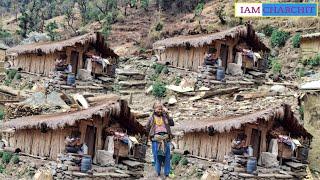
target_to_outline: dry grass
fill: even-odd
[[[119,117],[121,112],[121,104],[115,100],[110,102],[106,102],[102,104],[89,108],[85,110],[70,112],[54,114],[47,115],[31,116],[14,119],[3,124],[3,128],[15,128],[16,130],[21,129],[28,129],[37,128],[35,129],[41,128],[41,125],[45,124],[48,128],[53,129],[63,128],[66,126],[71,126],[75,125],[78,121],[90,119],[94,116],[98,116],[102,117],[110,115],[111,116]]]
[[[36,43],[32,44],[25,45],[21,45],[11,48],[7,50],[7,53],[12,54],[21,54],[36,53],[40,51],[43,53],[48,54],[53,53],[57,51],[61,51],[64,47],[70,46],[74,46],[76,44],[83,44],[95,42],[97,41],[97,37],[96,33],[89,33],[84,35],[75,37],[67,40],[55,42]]]

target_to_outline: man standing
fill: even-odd
[[[162,162],[164,162],[164,174],[167,178],[168,177],[170,172],[171,167],[170,166],[170,141],[172,137],[172,135],[170,127],[169,119],[167,115],[164,111],[163,105],[159,102],[156,102],[153,107],[154,111],[152,115],[149,119],[148,123],[146,127],[147,131],[152,142],[152,151],[155,164],[155,169],[158,176],[160,176]]]

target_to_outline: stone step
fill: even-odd
[[[120,81],[136,80],[143,80],[145,79],[145,75],[141,74],[137,75],[128,75],[130,76],[122,75],[117,75],[117,79]]]
[[[145,75],[143,74],[138,71],[133,71],[121,70],[117,70],[117,72],[115,72],[119,75],[128,76],[141,75]]]
[[[142,87],[146,86],[147,82],[145,81],[120,81],[118,84],[122,87]]]
[[[139,94],[141,94],[145,93],[145,91],[140,89],[135,89],[133,90],[121,90],[118,92],[122,95]]]

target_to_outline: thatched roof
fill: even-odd
[[[206,132],[212,128],[219,133],[228,132],[234,129],[240,129],[243,125],[251,123],[256,123],[260,120],[268,121],[273,120],[281,120],[283,126],[292,133],[292,135],[308,137],[312,137],[312,135],[306,131],[302,125],[300,125],[296,117],[294,117],[292,111],[288,109],[288,105],[284,105],[276,108],[265,109],[267,110],[258,111],[254,113],[242,116],[223,119],[216,119],[216,117],[205,119],[199,119],[198,121],[186,122],[183,123],[178,126],[173,128],[176,131],[183,131],[184,133],[193,132]]]
[[[7,54],[15,54],[19,55],[24,54],[29,54],[42,53],[47,54],[54,53],[58,51],[62,51],[65,47],[76,46],[74,45],[78,44],[82,45],[91,43],[91,44],[95,45],[97,49],[103,51],[107,51],[105,53],[112,57],[118,57],[104,42],[104,38],[100,35],[102,34],[95,32],[97,33],[89,33],[66,40],[54,42],[48,42],[36,43],[24,45],[19,45],[14,47],[7,50]]]
[[[316,33],[315,33],[303,35],[301,36],[302,40],[305,39],[319,38],[320,36],[320,32]]]
[[[262,43],[257,35],[253,29],[251,25],[243,26],[245,25],[241,25],[235,27],[228,30],[222,31],[217,33],[201,35],[184,36],[180,36],[166,39],[158,41],[153,44],[153,48],[156,49],[166,47],[164,48],[173,47],[183,46],[200,47],[211,44],[216,40],[224,40],[228,38],[238,38],[236,37],[243,38],[250,45],[256,50],[263,50],[268,51],[269,49]]]
[[[144,133],[144,129],[142,125],[136,121],[128,106],[126,101],[122,100],[111,100],[91,107],[87,109],[78,111],[61,113],[45,115],[30,116],[14,119],[4,123],[3,125],[3,129],[10,128],[14,128],[15,130],[26,129],[39,129],[45,125],[47,127],[51,129],[61,129],[69,126],[73,126],[77,123],[82,120],[89,120],[96,116],[103,117],[110,116],[116,120],[118,120],[120,124],[129,129],[127,131],[134,134],[139,133]]]

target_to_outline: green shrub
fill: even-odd
[[[153,67],[155,69],[155,73],[157,74],[161,74],[161,73],[165,66],[161,64],[154,64]]]
[[[0,151],[0,158],[2,158],[4,152],[2,151]]]
[[[3,174],[5,170],[5,168],[1,163],[0,165],[0,174]]]
[[[306,65],[316,66],[320,65],[320,53],[315,56],[304,61],[303,64]]]
[[[10,152],[4,152],[2,156],[2,162],[6,164],[8,164],[9,163],[11,159],[13,154]]]
[[[304,107],[302,106],[299,107],[299,113],[302,121],[303,119],[304,121]]]
[[[141,54],[146,53],[147,49],[142,47],[139,48],[139,53]]]
[[[288,32],[286,32],[279,30],[275,30],[272,32],[271,39],[271,46],[274,47],[283,47],[285,44],[288,38],[290,37]]]
[[[180,85],[181,81],[182,81],[180,77],[176,77],[175,79],[175,83],[173,83],[177,86]]]
[[[274,58],[272,59],[271,60],[271,69],[274,74],[281,73],[282,65],[279,61],[279,60]]]
[[[18,155],[14,155],[12,158],[12,162],[15,164],[17,164],[21,161],[20,160]]]
[[[10,69],[6,71],[7,77],[7,79],[11,80],[14,79],[15,75],[17,74],[17,70],[15,69]]]
[[[19,80],[20,80],[22,76],[21,75],[20,73],[16,73],[15,77],[13,78]]]
[[[153,73],[155,74],[153,74],[149,77],[151,81],[157,81],[159,77],[159,74]]]
[[[184,166],[188,164],[188,159],[184,157],[183,159],[182,157],[182,161],[181,159],[180,164]]]
[[[305,68],[297,68],[296,71],[296,75],[299,77],[303,77],[305,74]]]
[[[155,26],[155,30],[157,31],[161,31],[163,29],[164,25],[160,20]]]
[[[169,70],[167,66],[165,66],[162,71],[164,74],[168,74],[169,72]]]
[[[2,108],[0,108],[0,120],[3,120],[5,113],[4,109]],[[1,157],[2,157],[2,153],[0,156]]]
[[[152,93],[154,96],[159,98],[167,96],[166,95],[166,88],[164,83],[160,81],[156,81],[153,85]]]
[[[172,165],[178,165],[181,159],[182,159],[182,155],[180,154],[174,153],[172,156],[172,157],[171,161]]]
[[[276,28],[269,25],[266,25],[262,30],[262,31],[266,36],[270,37],[271,36],[273,32]]]
[[[300,33],[296,34],[295,36],[293,36],[292,40],[292,44],[294,48],[299,48],[300,46],[301,38],[301,34]]]

